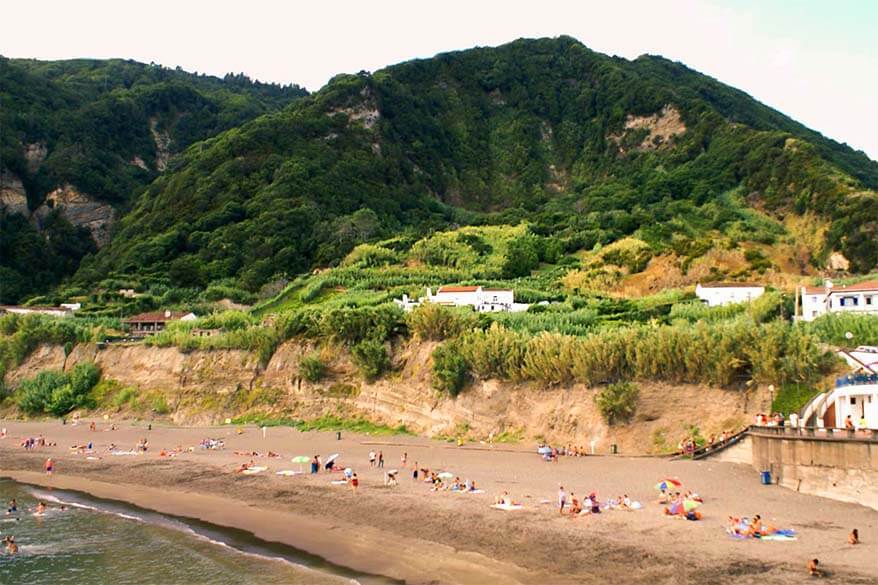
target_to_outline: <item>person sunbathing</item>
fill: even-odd
[[[517,505],[510,497],[507,491],[503,491],[501,495],[495,498],[495,505],[501,505],[508,506]]]
[[[578,515],[582,512],[582,506],[579,499],[571,492],[571,504],[570,513],[571,517]]]
[[[663,488],[660,492],[659,499],[658,497],[657,503],[661,505],[666,504],[668,504],[671,498],[669,492],[668,492],[664,489]]]
[[[619,507],[623,510],[631,510],[632,508],[632,502],[628,495],[626,494],[625,494],[622,499]]]
[[[859,544],[859,540],[858,529],[854,528],[850,534],[849,533],[848,540],[849,544],[854,545]]]
[[[241,473],[251,468],[254,464],[252,460],[246,463],[242,463],[240,467],[236,470],[237,473]]]
[[[763,528],[761,516],[757,514],[751,522],[748,529],[747,534],[748,537],[759,538],[763,535]]]

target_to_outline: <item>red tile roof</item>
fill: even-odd
[[[746,282],[709,282],[705,283],[700,283],[700,286],[704,288],[749,288],[753,287],[764,288],[764,285],[758,283]]]
[[[831,294],[835,293],[854,292],[874,291],[878,291],[878,281],[867,281],[859,283],[845,286],[841,285],[834,286],[831,290]]]
[[[512,292],[513,289],[503,288],[483,288],[483,291],[498,292],[504,292],[509,291],[507,292]]]
[[[190,313],[181,311],[169,312],[169,316],[166,316],[166,312],[161,311],[159,312],[154,312],[144,313],[130,317],[124,322],[131,323],[156,322],[166,322],[180,319]]]
[[[479,286],[442,286],[437,290],[437,294],[444,293],[469,292],[474,292],[478,290]]]

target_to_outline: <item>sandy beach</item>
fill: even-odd
[[[9,434],[0,443],[0,474],[23,482],[87,492],[98,497],[120,500],[164,513],[195,518],[248,531],[263,539],[288,544],[343,566],[412,583],[646,583],[798,583],[806,577],[806,560],[816,557],[830,574],[827,581],[841,583],[878,583],[878,510],[801,494],[776,486],[763,486],[753,469],[739,464],[622,457],[562,457],[558,463],[543,463],[531,445],[455,445],[408,436],[374,437],[344,433],[340,442],[333,433],[303,433],[287,428],[268,428],[266,437],[255,427],[203,427],[197,428],[155,427],[118,421],[116,430],[109,430],[109,421],[97,421],[97,431],[89,430],[88,421],[64,426],[55,421],[30,423],[0,422]],[[703,520],[696,523],[662,517],[653,485],[663,477],[675,477],[704,497]],[[595,490],[600,499],[626,494],[644,504],[643,511],[612,511],[578,518],[560,516],[555,505],[559,484],[581,496]],[[354,468],[362,482],[358,490],[330,483],[342,474],[278,476],[276,470],[300,470],[292,456],[339,453],[339,463]],[[724,532],[728,515],[751,516],[760,513],[769,525],[797,530],[799,540],[783,543],[733,539]],[[485,494],[432,492],[428,483],[411,480],[413,463],[475,481]],[[384,487],[383,470],[369,468],[368,451],[384,451],[386,469],[400,469],[399,486]],[[525,508],[507,512],[490,509],[494,497],[505,490]],[[150,443],[146,455],[111,455],[110,443],[127,452],[146,436]],[[42,436],[58,445],[26,451],[20,445],[23,438]],[[235,469],[251,459],[268,470],[256,475],[235,474]],[[197,445],[206,437],[224,439],[225,450],[203,450]],[[859,528],[862,545],[848,546],[846,538],[851,528]],[[69,448],[93,442],[92,459]],[[46,457],[56,460],[56,472],[48,477],[42,470]],[[235,451],[281,454],[281,458],[238,456]],[[185,450],[172,458],[158,455],[179,446]],[[402,470],[400,458],[405,451],[408,463]]]

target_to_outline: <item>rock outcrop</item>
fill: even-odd
[[[82,193],[69,184],[51,191],[43,203],[34,211],[33,216],[38,224],[54,209],[59,209],[64,217],[73,225],[87,227],[91,232],[94,239],[99,247],[109,242],[109,230],[116,217],[116,213],[113,207]]]

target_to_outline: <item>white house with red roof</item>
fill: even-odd
[[[529,304],[514,302],[514,289],[496,288],[491,288],[479,286],[441,286],[434,295],[431,288],[427,288],[426,296],[414,301],[406,295],[394,301],[404,309],[408,311],[425,302],[448,306],[459,307],[468,306],[479,312],[522,312],[528,310]]]
[[[811,321],[827,313],[846,313],[878,315],[878,281],[869,281],[848,285],[835,285],[827,280],[822,287],[801,286],[800,290],[801,300],[801,319],[805,321]]]

